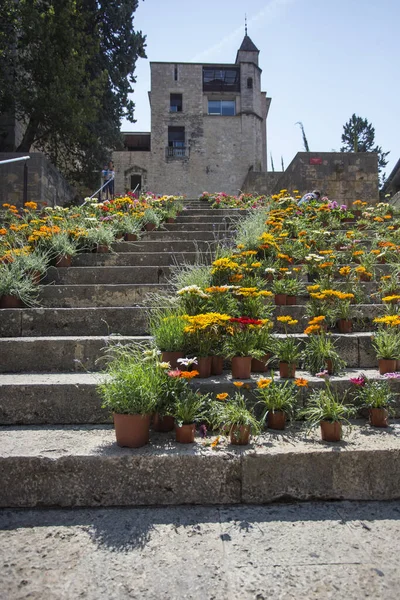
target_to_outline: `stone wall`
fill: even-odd
[[[9,159],[22,157],[26,155],[30,155],[30,160],[27,161],[28,171],[28,193],[27,197],[28,201],[45,202],[50,206],[62,205],[73,200],[76,196],[76,192],[66,181],[58,171],[47,159],[44,154],[37,152],[29,153],[0,153],[0,161]],[[0,165],[0,204],[5,203],[9,203],[21,206],[23,202],[24,170],[24,162],[17,162]]]
[[[377,157],[376,153],[336,153],[332,152],[310,153],[302,152],[297,154],[284,172],[262,173],[248,173],[244,185],[244,191],[268,194],[277,193],[282,189],[297,190],[302,194],[317,188],[332,200],[337,200],[350,206],[354,200],[361,199],[370,203],[376,203],[379,199]]]

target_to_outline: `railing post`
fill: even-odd
[[[28,169],[27,162],[25,162],[24,165],[24,169],[23,188],[23,206],[28,200]]]

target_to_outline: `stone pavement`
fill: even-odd
[[[68,600],[72,599],[99,600],[151,599],[158,600],[262,600],[267,598],[304,600],[355,599],[392,600],[399,599],[400,502],[351,502],[288,504],[261,506],[144,508],[14,510],[0,510],[0,600]]]

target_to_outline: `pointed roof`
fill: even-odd
[[[243,39],[242,43],[239,49],[239,53],[240,51],[251,52],[255,52],[259,53],[258,49],[247,34],[247,32]]]

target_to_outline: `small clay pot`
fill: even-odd
[[[284,411],[277,410],[275,411],[269,411],[267,417],[267,424],[268,428],[277,430],[281,430],[285,429],[286,419],[286,415]]]
[[[263,358],[259,360],[259,359],[252,358],[251,365],[251,372],[254,373],[263,373],[267,371],[268,369],[267,363],[270,358],[270,354],[266,354]]]
[[[295,296],[290,295],[286,295],[286,305],[296,305],[297,297]]]
[[[232,378],[237,379],[250,379],[251,375],[251,365],[252,359],[249,355],[248,357],[237,356],[232,358]]]
[[[280,363],[279,361],[279,369],[280,377],[283,378],[293,378],[295,377],[296,365],[295,363],[290,363],[281,361]]]
[[[128,414],[122,414],[114,413],[114,424],[117,444],[123,447],[138,448],[147,444],[149,441],[150,415],[142,415],[136,414],[132,415]]]
[[[196,428],[194,423],[192,424],[185,424],[181,426],[175,425],[176,442],[181,443],[185,443],[183,444],[192,443],[195,441],[195,434]]]
[[[58,268],[66,268],[70,267],[72,263],[72,259],[71,256],[67,255],[60,255],[55,258],[55,266]]]
[[[7,294],[0,297],[0,308],[7,309],[19,308],[23,308],[24,306],[23,302],[22,301],[18,296],[8,295]]]
[[[176,219],[174,218],[167,218],[166,222],[167,224],[171,224],[175,223]]]
[[[230,430],[230,443],[234,445],[246,445],[249,443],[250,433],[250,427],[247,425],[240,425],[242,426],[233,425]]]
[[[394,372],[396,371],[397,361],[394,359],[379,359],[378,362],[379,369],[379,373],[382,375],[388,373]]]
[[[389,414],[387,408],[371,408],[369,412],[369,420],[371,425],[375,427],[388,427],[388,418]]]
[[[124,237],[125,241],[130,241],[130,242],[139,240],[137,234],[131,233],[125,233]]]
[[[275,305],[280,306],[286,305],[287,294],[275,294],[274,301],[275,301]]]
[[[212,357],[210,356],[208,357],[200,357],[196,360],[198,360],[198,365],[197,363],[196,369],[199,373],[198,377],[203,378],[207,378],[211,376],[212,361]]]
[[[211,375],[219,376],[223,374],[224,358],[221,356],[212,356],[211,373]]]
[[[105,244],[97,244],[96,249],[96,253],[101,253],[101,254],[105,253],[109,253],[110,251],[109,246]]]
[[[153,430],[159,432],[169,432],[173,430],[175,425],[175,420],[173,416],[167,415],[161,417],[159,413],[155,413],[153,419]]]
[[[145,227],[144,225],[146,231],[152,231],[156,229],[156,224],[154,223],[146,223]]]
[[[340,422],[334,421],[336,422],[326,421],[321,421],[320,424],[321,433],[321,437],[323,441],[333,442],[337,442],[341,440],[342,430],[342,426]]]
[[[161,358],[162,362],[169,362],[171,367],[171,369],[175,369],[179,367],[177,360],[180,358],[184,358],[184,353],[182,352],[163,351],[161,354]]]
[[[326,369],[329,375],[332,375],[334,372],[333,363],[331,359],[326,359],[325,363]]]
[[[338,329],[341,334],[346,334],[351,333],[352,329],[352,320],[350,319],[339,319],[338,322]]]

